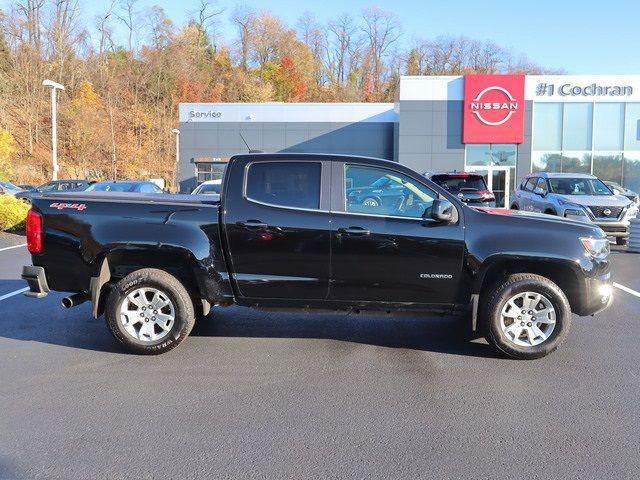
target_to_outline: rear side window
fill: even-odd
[[[537,182],[537,178],[529,178],[525,185],[524,190],[531,192],[533,191]]]
[[[278,206],[311,209],[319,209],[320,199],[321,164],[313,162],[262,162],[251,164],[247,172],[246,193],[247,199]]]

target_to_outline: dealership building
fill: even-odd
[[[605,180],[612,180],[640,192],[640,76],[564,75],[529,76],[519,75],[469,75],[465,76],[401,76],[396,103],[252,103],[236,104],[214,103],[184,103],[179,106],[180,131],[178,177],[181,192],[188,192],[204,180],[220,178],[225,164],[232,155],[252,149],[268,152],[311,152],[353,154],[384,158],[402,163],[421,173],[429,171],[475,171],[483,174],[500,203],[509,206],[509,196],[519,178],[530,172],[543,171],[592,173]]]

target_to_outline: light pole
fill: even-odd
[[[178,129],[173,129],[172,131],[175,135],[176,153],[175,158],[176,156],[176,163],[174,171],[174,184],[176,189],[176,193],[179,193],[178,178],[179,156],[180,156],[179,149],[179,140],[180,130]]]
[[[57,180],[58,167],[57,158],[57,90],[65,90],[64,86],[46,78],[42,83],[43,85],[51,88],[51,109],[52,125],[51,129],[52,135],[52,153],[53,175],[53,180]]]

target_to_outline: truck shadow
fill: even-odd
[[[352,314],[285,313],[257,311],[240,307],[217,308],[207,317],[197,322],[191,335],[201,337],[299,338],[304,339],[322,339],[365,344],[383,347],[439,352],[478,357],[501,358],[485,341],[473,341],[469,333],[469,321],[468,317],[407,314],[395,316],[388,315]]]
[[[460,317],[407,314],[397,316],[364,314],[360,315],[335,313],[327,314],[297,312],[293,313],[267,312],[240,307],[215,308],[210,315],[197,322],[191,335],[199,337],[238,338],[318,339],[357,343],[392,348],[440,352],[479,357],[496,357],[495,352],[486,343],[471,341],[467,333],[469,319]],[[97,320],[92,318],[89,303],[67,310],[59,304],[64,294],[52,293],[42,300],[26,299],[20,295],[1,302],[0,309],[4,314],[0,319],[0,337],[24,341],[29,341],[99,352],[116,353],[127,353],[108,331],[103,317]]]

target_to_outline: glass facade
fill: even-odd
[[[605,180],[615,181],[635,191],[640,190],[640,103],[606,102],[583,102],[569,103],[555,102],[543,103],[534,103],[533,113],[532,150],[532,171],[591,173]]]

